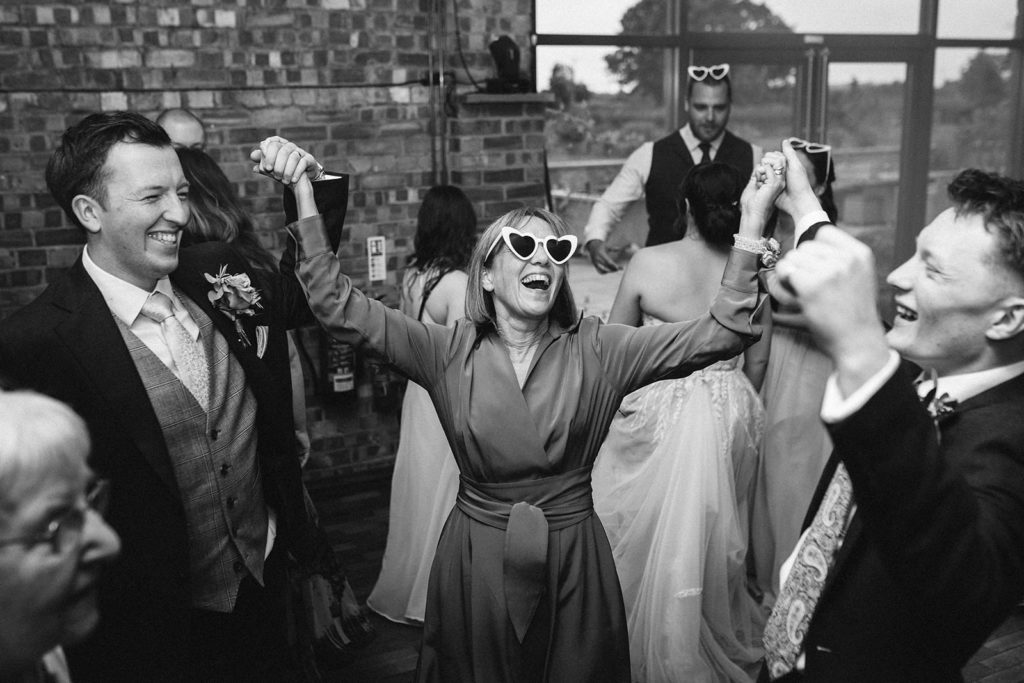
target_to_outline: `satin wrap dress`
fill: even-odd
[[[682,377],[719,360],[737,355],[761,334],[756,313],[760,300],[756,254],[733,249],[710,313],[696,320],[650,327],[607,325],[594,317],[583,318],[567,329],[553,327],[538,347],[523,387],[519,387],[507,349],[492,325],[478,326],[465,318],[452,327],[424,324],[365,296],[352,286],[331,249],[318,215],[288,226],[299,245],[297,273],[316,316],[328,332],[339,339],[366,344],[384,355],[394,367],[428,390],[461,472],[457,502],[443,529],[430,575],[423,637],[417,674],[418,681],[499,683],[509,681],[564,683],[629,682],[630,671],[624,609],[608,540],[592,505],[589,472],[623,396],[653,381]]]

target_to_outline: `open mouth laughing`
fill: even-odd
[[[895,312],[896,318],[909,322],[913,322],[917,320],[918,316],[917,312],[901,304],[897,304]]]
[[[546,291],[551,285],[551,279],[549,275],[541,273],[532,273],[522,278],[521,283],[526,287],[530,289]]]

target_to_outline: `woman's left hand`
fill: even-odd
[[[741,196],[741,234],[754,231],[743,229],[745,223],[747,227],[757,225],[756,237],[760,237],[762,230],[773,210],[775,201],[785,187],[785,176],[787,164],[785,156],[780,152],[766,152],[753,172],[748,183]]]

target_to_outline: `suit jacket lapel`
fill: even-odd
[[[110,311],[99,290],[85,271],[80,259],[70,270],[66,279],[54,295],[54,304],[65,309],[69,315],[55,327],[55,332],[75,359],[99,400],[108,403],[110,419],[118,421],[127,435],[169,488],[177,493],[177,485],[161,429],[145,389]]]

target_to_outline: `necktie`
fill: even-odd
[[[698,165],[707,164],[711,162],[710,151],[711,147],[710,143],[705,141],[699,144],[699,149],[701,150],[702,156],[700,160]]]
[[[790,572],[765,627],[764,640],[768,670],[771,679],[775,680],[789,673],[796,664],[809,623],[828,573],[833,565],[835,556],[846,528],[852,501],[852,485],[844,465],[839,463],[822,502],[802,542]]]
[[[158,291],[154,291],[142,307],[141,314],[160,324],[162,334],[178,371],[179,379],[192,394],[205,411],[208,406],[208,366],[202,346],[198,341],[194,340],[174,314],[172,299]]]

